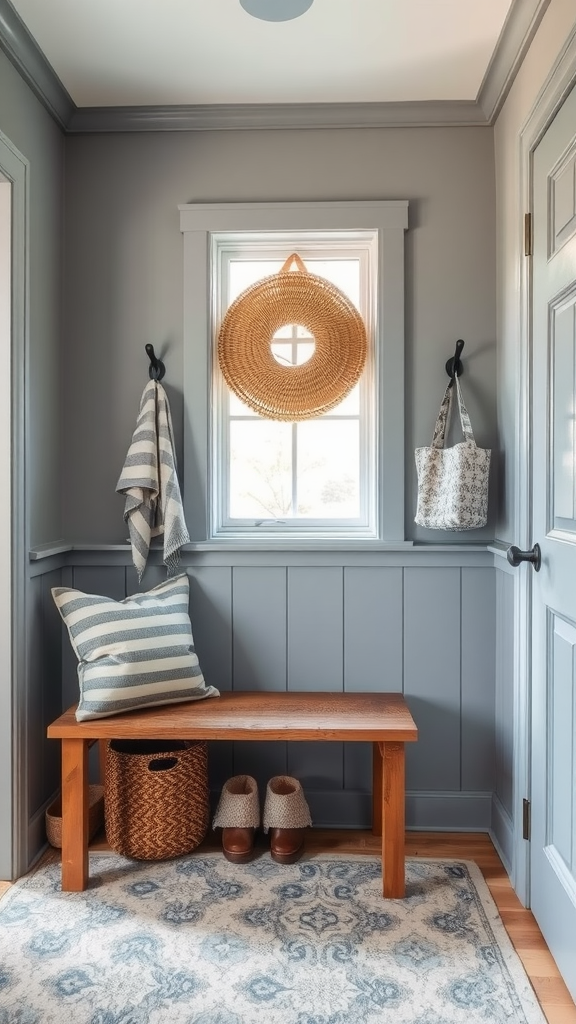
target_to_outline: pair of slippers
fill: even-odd
[[[270,833],[270,851],[272,859],[281,864],[292,864],[300,858],[304,850],[305,828],[312,824],[308,805],[299,781],[289,776],[276,776],[268,781],[262,819],[264,833]],[[261,823],[259,794],[256,780],[250,775],[238,775],[228,780],[223,787],[213,822],[214,828],[222,828],[222,850],[225,858],[234,863],[246,863],[255,857],[255,834]]]

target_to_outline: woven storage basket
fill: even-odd
[[[357,383],[364,368],[367,351],[366,331],[362,318],[353,303],[332,283],[308,272],[298,254],[292,254],[278,273],[255,283],[242,293],[229,307],[219,333],[218,354],[221,370],[228,386],[245,404],[265,418],[288,421],[304,420],[320,416],[341,402]],[[271,342],[279,328],[292,324],[302,325],[314,337],[315,351],[306,363],[295,366],[279,365],[271,351]],[[297,266],[296,272],[290,269],[294,261]]]
[[[89,842],[104,824],[104,787],[100,785],[90,785],[88,798],[89,802]],[[62,848],[62,799],[59,795],[47,809],[45,815],[46,832],[48,841],[53,847]]]
[[[206,742],[178,741],[129,741],[111,740],[108,746],[105,779],[105,814],[106,836],[111,849],[130,857],[145,860],[160,860],[177,856],[191,851],[202,841],[208,828],[209,804],[207,746]]]

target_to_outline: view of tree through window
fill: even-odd
[[[257,415],[230,392],[228,399],[228,448],[229,452],[228,517],[232,520],[250,520],[256,526],[300,520],[358,520],[361,514],[361,382],[337,407],[321,417],[297,423],[289,423],[267,420]],[[332,258],[305,258],[307,269],[312,273],[330,280],[360,309],[361,259],[344,256]],[[250,285],[280,270],[283,259],[230,259],[228,265],[226,307]],[[283,365],[298,365],[307,361],[314,353],[314,338],[299,324],[287,324],[275,336],[272,346],[274,357]]]

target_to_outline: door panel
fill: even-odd
[[[566,530],[573,533],[575,529],[575,499],[576,477],[575,452],[576,436],[574,418],[574,389],[576,336],[575,297],[570,295],[568,303],[553,311],[552,338],[553,383],[552,388],[553,399],[552,403],[553,417],[552,427],[554,456],[552,526],[557,530]]]
[[[548,744],[548,756],[547,775],[550,785],[551,800],[548,817],[546,847],[553,846],[574,879],[575,855],[573,844],[574,781],[573,776],[574,754],[574,721],[576,626],[557,617],[552,617],[553,636],[552,641],[552,664],[550,672],[552,683],[549,693],[550,706],[548,712],[551,733]],[[576,896],[576,887],[571,887]]]
[[[576,91],[571,92],[534,153],[534,208],[532,416],[533,465],[532,473],[533,542],[538,542],[542,550],[542,571],[532,574],[532,787],[531,906],[574,999],[576,995],[576,620],[576,109]]]
[[[549,179],[551,204],[550,237],[550,246],[549,255],[555,254],[576,232],[576,144],[573,144],[561,159]]]

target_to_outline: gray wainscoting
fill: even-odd
[[[62,585],[63,570],[57,559],[48,559],[33,567],[28,584],[27,617],[26,629],[27,639],[27,686],[24,770],[27,776],[24,797],[27,808],[26,820],[28,824],[25,840],[28,849],[24,853],[24,867],[30,864],[45,842],[44,815],[46,809],[60,785],[60,743],[46,739],[47,726],[62,712],[62,665],[63,643],[61,620],[51,596],[51,588]]]
[[[490,829],[495,778],[495,633],[496,575],[488,556],[483,564],[457,565],[455,553],[445,559],[449,564],[419,564],[427,560],[404,554],[395,558],[418,564],[317,564],[318,556],[289,565],[254,558],[255,564],[218,564],[222,558],[187,556],[191,588],[191,616],[197,650],[206,679],[221,690],[377,690],[405,692],[420,731],[419,743],[407,746],[407,819],[409,827],[435,829]],[[302,780],[317,827],[368,827],[370,823],[371,751],[367,744],[316,743],[212,743],[210,753],[211,788],[215,799],[225,778],[237,773],[253,773],[263,791],[272,774],[290,773]],[[133,568],[123,564],[74,564],[62,570],[62,584],[119,598],[139,589]],[[36,612],[46,616],[44,632],[55,663],[62,633],[48,599],[53,572],[34,581],[42,598]],[[61,706],[69,706],[77,697],[76,663],[65,634],[62,643]],[[38,791],[36,805],[46,790],[47,769],[55,786],[57,779],[57,754],[51,749],[32,771]],[[57,712],[57,670],[46,667],[37,673],[37,684],[51,691],[44,703]],[[166,577],[162,565],[149,565],[142,586],[147,590]],[[76,551],[71,561],[78,563],[82,556]],[[39,750],[43,746],[38,722]]]

